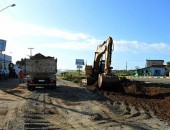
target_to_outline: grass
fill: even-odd
[[[64,72],[60,74],[61,78],[65,80],[71,81],[75,83],[81,83],[81,79],[82,75],[81,71],[80,73],[77,71],[73,72]]]

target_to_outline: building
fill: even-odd
[[[162,66],[164,62],[164,60],[147,60],[146,58],[146,67],[151,67],[155,65],[160,66]]]
[[[0,71],[2,72],[9,73],[9,71],[8,66],[11,61],[12,63],[12,57],[8,55],[0,53]]]
[[[2,74],[6,73],[4,74],[9,74],[9,63],[13,62],[12,61],[12,57],[8,55],[1,53],[4,52],[6,49],[6,42],[8,41],[1,39],[0,40],[0,73],[4,73]]]
[[[164,76],[166,71],[165,72],[166,65],[163,65],[164,61],[165,60],[146,60],[146,66],[145,68],[137,69],[134,73],[135,76]]]

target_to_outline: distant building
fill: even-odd
[[[164,61],[165,60],[146,60],[146,67],[145,68],[137,69],[134,73],[134,75],[139,76],[164,76],[165,75],[165,71],[166,65],[163,65]]]
[[[151,67],[155,65],[160,66],[162,66],[164,62],[164,60],[147,60],[146,58],[146,67]]]
[[[12,63],[12,57],[5,54],[0,53],[0,71],[2,72],[9,73],[9,71],[8,66],[11,61]]]

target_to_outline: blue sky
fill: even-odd
[[[22,58],[27,58],[30,53],[28,47],[33,47],[33,54],[40,53],[58,58],[58,69],[76,69],[75,59],[84,59],[88,64],[92,64],[97,46],[100,44],[110,36],[114,39],[114,50],[112,54],[112,65],[114,69],[125,69],[127,64],[128,69],[133,69],[137,66],[141,68],[145,67],[145,63],[146,59],[152,59],[165,60],[164,65],[168,61],[170,61],[170,19],[170,0],[0,0],[0,9],[12,4],[15,3],[15,7],[6,9],[0,13],[0,39],[4,39],[7,40],[6,54],[12,55],[14,63]]]

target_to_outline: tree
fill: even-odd
[[[166,68],[168,72],[170,77],[170,62],[167,62]],[[165,74],[168,75],[168,74]],[[167,73],[167,72],[166,73]]]
[[[20,67],[21,67],[25,66],[26,62],[26,58],[23,59],[22,57],[21,61],[17,61],[16,64]]]
[[[170,62],[167,62],[167,66],[165,67],[170,68]]]

